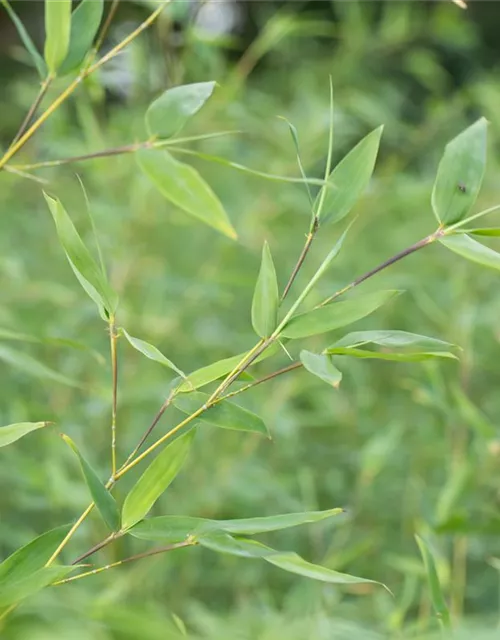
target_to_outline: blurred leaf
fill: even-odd
[[[56,73],[67,54],[70,42],[71,16],[72,0],[45,0],[45,40],[44,57],[50,72]]]
[[[118,531],[120,527],[120,516],[118,508],[114,498],[98,477],[94,470],[82,455],[73,441],[67,435],[62,434],[63,439],[73,451],[76,455],[79,461],[84,478],[90,492],[93,501],[107,526],[113,531]]]
[[[454,405],[461,417],[467,425],[473,429],[484,438],[491,439],[495,438],[497,432],[496,428],[486,417],[480,410],[468,397],[460,387],[459,385],[455,384],[450,388],[454,398]]]
[[[220,428],[251,432],[261,434],[270,435],[262,419],[255,414],[227,400],[223,400],[202,413],[197,419],[201,421]],[[191,392],[193,393],[175,396],[173,402],[178,409],[189,415],[195,412],[207,402],[210,396],[201,392]]]
[[[30,575],[24,577],[16,581],[9,581],[5,583],[0,583],[0,607],[5,607],[23,600],[33,595],[44,588],[50,585],[51,583],[62,579],[71,572],[78,568],[73,565],[67,566],[54,565],[39,569]]]
[[[207,183],[202,178],[196,170],[190,166],[174,159],[168,152],[151,149],[144,149],[137,152],[136,156],[140,168],[162,194],[177,206],[232,239],[236,239],[236,233],[230,222],[222,205]]]
[[[496,237],[500,236],[500,228],[475,228],[473,229],[464,229],[463,231],[468,234],[471,235],[485,236]]]
[[[341,302],[333,302],[324,306],[296,316],[292,318],[282,331],[284,337],[296,339],[327,332],[350,324],[365,317],[396,296],[400,294],[401,291],[389,290],[369,293]]]
[[[101,315],[105,320],[107,315],[113,315],[116,309],[118,301],[117,297],[110,287],[106,277],[96,263],[83,243],[70,218],[59,200],[44,194],[55,223],[58,236],[67,258],[78,280],[87,293],[98,306]]]
[[[307,176],[305,172],[301,158],[298,134],[296,127],[292,123],[282,116],[277,116],[281,119],[287,124],[293,141],[296,153],[296,157],[299,169],[301,176],[304,181],[309,201],[312,208],[313,204],[313,200],[308,181]]]
[[[18,423],[5,426],[0,428],[0,447],[6,446],[16,441],[31,432],[47,426],[52,423],[46,422],[25,422],[23,423]]]
[[[154,346],[142,340],[131,336],[123,327],[121,330],[132,347],[150,359],[159,363],[171,369],[183,378],[187,376],[179,369]]]
[[[168,487],[177,475],[186,459],[192,442],[195,431],[193,430],[167,445],[152,462],[129,492],[123,505],[122,514],[122,530],[127,530],[142,519],[150,510],[156,501]]]
[[[104,0],[82,0],[72,14],[71,19],[71,26],[69,50],[59,71],[59,75],[64,75],[79,68],[84,59],[91,48],[102,19],[104,4]]]
[[[15,26],[18,33],[26,49],[33,59],[34,63],[39,75],[42,80],[47,76],[47,68],[44,60],[38,51],[22,22],[12,8],[8,0],[0,0],[1,5],[5,8]]]
[[[310,523],[318,522],[343,513],[343,509],[335,508],[329,510],[287,514],[263,517],[227,520],[212,520],[180,516],[162,516],[154,518],[149,518],[140,522],[129,531],[133,536],[143,539],[167,542],[174,542],[184,540],[189,536],[195,538],[206,533],[221,532],[236,534],[252,535],[285,529]]]
[[[447,236],[440,238],[440,242],[452,251],[473,262],[489,267],[500,270],[500,254],[474,240],[467,235],[463,234],[454,234],[456,235]]]
[[[333,170],[328,179],[331,188],[324,186],[316,198],[315,209],[324,197],[320,218],[320,225],[329,222],[338,222],[347,215],[366,188],[372,175],[377,155],[383,127],[381,126],[374,130],[359,142],[339,163]],[[326,195],[322,196],[322,191],[326,189]]]
[[[37,537],[16,551],[4,560],[0,565],[0,584],[6,584],[24,579],[43,567],[50,558],[58,546],[63,540],[70,529],[70,525],[64,525],[48,531]]]
[[[457,222],[464,218],[476,200],[483,178],[486,162],[487,121],[482,117],[447,144],[439,165],[432,193],[432,206],[439,223],[450,225]]]
[[[342,378],[342,374],[334,365],[331,360],[331,358],[326,355],[317,354],[304,350],[300,351],[300,359],[305,369],[328,384],[332,385],[334,388],[338,388],[339,385]]]
[[[423,539],[416,535],[415,538],[420,550],[425,567],[430,594],[430,598],[437,617],[442,624],[444,628],[448,629],[451,627],[450,616],[438,576],[433,555],[428,545]]]
[[[78,387],[79,383],[49,368],[29,355],[23,352],[14,350],[4,345],[0,345],[0,359],[12,365],[24,372],[36,377],[52,380],[69,386]]]
[[[178,133],[183,128],[190,118],[198,112],[213,93],[216,83],[212,81],[208,82],[196,83],[178,86],[167,90],[150,105],[146,113],[146,121],[149,134],[165,138],[169,138]]]
[[[465,490],[468,481],[471,474],[471,470],[468,463],[464,461],[459,463],[449,474],[439,494],[436,507],[435,516],[436,522],[439,524],[446,521],[450,518],[455,507]]]
[[[267,242],[265,242],[263,248],[261,266],[257,281],[255,286],[252,304],[252,325],[257,335],[263,338],[269,337],[277,326],[277,317],[279,302],[279,293],[276,273],[271,253]]]

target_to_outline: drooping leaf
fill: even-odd
[[[9,581],[6,583],[0,583],[0,607],[6,607],[12,604],[17,603],[33,595],[44,588],[48,586],[53,582],[60,580],[76,569],[74,565],[67,566],[53,565],[52,566],[44,567],[16,581]]]
[[[342,573],[308,562],[294,552],[280,552],[255,541],[242,538],[235,538],[226,533],[203,536],[199,538],[199,544],[214,551],[249,558],[260,558],[286,571],[312,579],[335,584],[359,584],[370,583],[385,586],[375,581]]]
[[[258,336],[265,338],[270,336],[276,327],[279,302],[279,293],[276,273],[271,253],[267,242],[265,242],[263,247],[261,265],[254,292],[252,304],[252,324],[254,329]]]
[[[82,455],[73,441],[68,436],[63,434],[62,438],[75,453],[79,461],[84,478],[90,492],[92,499],[103,519],[111,531],[118,531],[120,524],[120,514],[115,500],[111,494],[98,477],[94,470]]]
[[[367,316],[400,293],[400,291],[389,290],[369,293],[341,302],[334,302],[308,312],[293,317],[281,332],[283,336],[289,338],[301,338],[330,331],[350,324]]]
[[[122,511],[122,529],[127,530],[138,522],[143,519],[157,500],[176,477],[187,457],[195,431],[192,430],[165,447],[152,462],[128,494],[125,500]]]
[[[481,118],[461,133],[447,145],[439,165],[432,193],[432,206],[437,220],[441,223],[450,225],[463,219],[466,215],[476,200],[483,178],[486,162],[487,120]]]
[[[146,122],[149,133],[163,138],[169,138],[178,133],[183,128],[190,118],[200,110],[213,93],[216,83],[212,81],[208,82],[196,83],[178,86],[167,90],[150,105],[146,113]]]
[[[300,359],[305,369],[328,384],[332,385],[334,388],[338,388],[342,378],[342,374],[335,366],[329,356],[320,354],[316,354],[305,350],[300,351]]]
[[[416,535],[415,538],[420,550],[425,567],[432,605],[439,620],[446,629],[450,629],[450,614],[444,596],[437,572],[434,557],[428,545],[420,536]]]
[[[450,250],[471,261],[494,269],[500,270],[500,254],[471,238],[465,234],[455,234],[440,238],[440,242]]]
[[[183,378],[186,378],[185,374],[170,360],[165,356],[154,346],[140,339],[131,336],[126,330],[122,328],[123,333],[132,347],[150,359],[163,365],[171,369]]]
[[[0,565],[0,584],[6,584],[19,581],[29,576],[44,567],[60,543],[62,542],[69,530],[71,525],[64,525],[45,532],[17,550],[3,561]]]
[[[64,75],[79,68],[85,57],[90,50],[102,19],[104,4],[104,0],[82,0],[74,11],[71,16],[71,27],[69,49],[59,71],[59,75]]]
[[[199,518],[179,516],[162,516],[143,520],[129,531],[133,536],[143,539],[166,542],[175,542],[184,540],[189,536],[196,540],[200,536],[216,532],[223,532],[242,535],[252,535],[280,530],[305,524],[321,521],[343,513],[343,509],[337,508],[331,510],[287,514],[264,517],[228,520],[211,520]]]
[[[6,446],[16,441],[31,432],[47,426],[52,423],[46,422],[25,422],[23,423],[18,423],[5,426],[0,428],[0,447]]]
[[[194,168],[173,158],[171,154],[165,151],[152,149],[144,149],[137,152],[136,156],[140,168],[162,194],[170,201],[178,207],[232,239],[236,239],[236,234],[222,205],[209,186]]]
[[[377,155],[383,126],[376,129],[366,136],[339,162],[330,175],[328,181],[330,188],[325,185],[319,193],[315,203],[315,209],[323,199],[320,218],[320,225],[329,222],[338,222],[347,215],[366,188],[372,175]]]
[[[0,0],[1,5],[5,8],[15,27],[26,49],[32,58],[39,75],[40,79],[44,79],[47,74],[47,68],[44,60],[38,51],[22,22],[15,12],[12,8],[8,0]]]
[[[260,434],[269,435],[266,426],[261,418],[248,410],[241,407],[228,400],[223,400],[202,413],[198,419],[203,422],[220,428],[251,432]],[[195,391],[195,392],[175,396],[173,402],[176,408],[189,415],[195,412],[207,402],[210,396],[204,393]]]
[[[117,296],[109,285],[106,277],[96,263],[81,239],[70,218],[59,200],[44,194],[55,223],[58,236],[67,258],[78,280],[87,293],[96,303],[103,318],[114,313],[118,302]]]
[[[53,370],[26,353],[12,349],[4,345],[0,345],[0,359],[28,374],[39,378],[52,380],[66,385],[76,387],[81,386],[77,382]]]
[[[72,0],[45,0],[45,38],[44,57],[50,73],[56,73],[67,54],[70,40],[71,22],[71,16]]]

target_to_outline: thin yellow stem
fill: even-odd
[[[13,139],[11,146],[15,144],[19,139],[25,131],[36,112],[47,92],[51,84],[54,79],[54,75],[50,74],[41,84],[40,89],[17,132]]]
[[[73,525],[47,562],[45,566],[50,566],[55,561],[81,524],[91,512],[95,505],[92,502],[81,515],[78,519]]]
[[[111,477],[114,478],[116,473],[116,427],[117,405],[117,389],[118,373],[117,350],[117,336],[114,316],[111,316],[109,323],[110,341],[111,364],[112,370],[112,409],[111,432],[111,444],[112,472]]]

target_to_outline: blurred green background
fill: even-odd
[[[8,640],[62,638],[80,640],[143,639],[278,640],[433,637],[438,631],[414,534],[423,531],[432,544],[460,638],[497,638],[500,632],[499,575],[490,560],[500,554],[500,448],[499,429],[500,281],[497,274],[466,262],[434,245],[365,283],[363,289],[400,288],[407,292],[355,327],[399,329],[440,337],[464,347],[459,363],[402,364],[367,361],[343,363],[344,379],[338,392],[300,370],[244,395],[244,404],[264,416],[274,440],[204,428],[181,475],[155,507],[154,513],[226,518],[343,507],[348,512],[336,520],[268,535],[264,541],[335,569],[385,582],[395,597],[376,587],[338,588],[288,574],[258,561],[215,555],[204,549],[183,550],[44,592],[23,605],[0,632]],[[155,25],[108,66],[85,83],[15,158],[22,164],[84,154],[145,139],[143,116],[149,102],[168,86],[215,79],[221,86],[184,133],[188,135],[231,129],[240,133],[192,144],[191,148],[273,174],[298,176],[294,148],[282,115],[297,126],[306,172],[320,178],[326,158],[329,112],[329,75],[333,81],[335,108],[335,162],[372,128],[386,125],[372,185],[352,213],[358,215],[342,254],[315,294],[318,300],[435,229],[429,200],[435,172],[445,143],[482,114],[490,121],[488,168],[476,210],[499,203],[500,90],[497,35],[500,18],[498,3],[474,1],[466,12],[451,3],[399,2],[207,2],[203,7],[176,1]],[[195,158],[192,162],[221,198],[240,237],[234,243],[173,208],[140,175],[132,154],[37,171],[62,201],[89,245],[94,246],[86,205],[87,196],[113,285],[120,293],[119,325],[155,345],[187,372],[253,346],[250,305],[263,240],[270,242],[282,287],[302,246],[309,219],[308,197],[303,186],[270,181]],[[1,424],[44,419],[58,424],[1,451],[0,476],[0,554],[5,555],[47,529],[76,518],[89,499],[71,454],[57,435],[60,430],[72,436],[105,479],[109,473],[110,376],[106,328],[72,274],[57,240],[39,184],[3,171],[0,189],[0,358],[2,362]],[[170,373],[120,342],[118,445],[123,459],[164,400]],[[37,78],[4,11],[0,15],[0,145],[7,147],[37,91]],[[116,42],[147,16],[153,4],[121,2],[106,47]],[[298,292],[344,228],[339,225],[321,233],[293,291]],[[98,516],[89,518],[65,556],[68,560],[104,536]],[[42,2],[13,2],[36,40],[43,40]],[[147,547],[127,538],[100,553],[102,565]],[[8,332],[80,342],[81,350],[56,341],[9,341]],[[284,353],[258,367],[262,375],[288,363]],[[172,409],[159,424],[158,434],[175,424],[178,415]],[[25,356],[30,356],[65,378],[57,382]],[[334,340],[309,339],[308,347],[322,347]],[[116,487],[119,499],[126,494],[129,478]],[[65,85],[61,80],[49,91],[52,96]]]

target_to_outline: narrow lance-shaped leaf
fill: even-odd
[[[220,428],[258,433],[268,435],[268,431],[262,419],[255,414],[233,403],[228,400],[224,400],[215,404],[215,405],[205,411],[199,416],[199,420]],[[201,392],[191,392],[193,393],[179,395],[175,396],[173,403],[178,409],[189,415],[193,413],[206,404],[210,396]]]
[[[122,511],[122,529],[127,530],[145,517],[154,504],[171,483],[179,472],[188,454],[195,431],[193,430],[168,445],[152,462],[126,497]]]
[[[44,567],[25,577],[17,581],[13,581],[6,584],[0,583],[0,607],[5,607],[19,602],[33,595],[54,582],[62,579],[77,568],[75,565],[66,566],[56,565]]]
[[[186,378],[185,374],[170,360],[165,356],[154,346],[140,339],[131,336],[123,327],[121,330],[132,347],[150,359],[163,365],[171,369],[184,378]]]
[[[196,83],[178,86],[167,90],[150,105],[146,113],[146,122],[149,133],[163,138],[169,138],[179,132],[189,120],[193,116],[200,110],[213,93],[216,83],[212,81],[208,82]]]
[[[59,75],[64,75],[79,68],[85,57],[90,50],[102,19],[104,4],[104,0],[82,0],[74,11],[71,16],[71,27],[69,48],[66,56],[59,70]]]
[[[255,331],[260,337],[265,338],[271,335],[277,324],[277,317],[279,302],[279,293],[276,272],[268,243],[266,241],[263,247],[261,265],[253,296],[252,307],[252,324]]]
[[[494,228],[484,227],[482,228],[464,229],[464,232],[468,234],[473,235],[492,237],[496,237],[500,236],[500,228]]]
[[[370,293],[341,302],[334,302],[311,311],[293,317],[284,328],[282,332],[282,336],[295,339],[323,333],[348,325],[367,316],[400,293],[400,291],[390,290]]]
[[[15,26],[20,38],[26,49],[32,58],[35,66],[41,79],[45,78],[47,74],[47,68],[44,60],[38,51],[27,31],[23,23],[12,8],[8,0],[0,0],[0,4],[5,8]]]
[[[342,378],[342,374],[335,366],[329,356],[325,355],[317,354],[304,350],[300,351],[300,359],[305,369],[309,372],[335,388],[339,386]]]
[[[432,194],[432,206],[436,217],[440,223],[450,225],[463,219],[466,215],[476,200],[483,178],[486,162],[487,121],[482,117],[451,141],[446,147],[438,168]]]
[[[101,314],[104,319],[115,312],[118,300],[116,295],[109,285],[105,276],[92,257],[80,237],[67,213],[59,200],[44,194],[55,223],[58,236],[67,258],[78,280],[87,293],[97,304]]]
[[[495,252],[494,250],[476,241],[465,234],[455,234],[440,238],[440,242],[450,250],[471,261],[493,269],[500,270],[500,253]]]
[[[311,206],[313,206],[313,200],[310,188],[307,180],[307,176],[305,172],[301,158],[299,141],[298,134],[296,127],[289,121],[283,116],[277,116],[281,119],[288,125],[289,129],[295,148],[297,161],[299,169],[301,176],[304,181],[309,201]]]
[[[175,160],[169,152],[152,149],[144,149],[137,152],[136,156],[140,168],[162,194],[175,205],[220,232],[233,239],[237,238],[236,234],[221,203],[212,190],[193,167]]]
[[[18,423],[5,426],[0,428],[0,447],[6,446],[16,441],[31,432],[45,427],[52,423],[48,422],[25,422],[23,423]]]
[[[71,16],[72,0],[45,0],[45,38],[44,57],[50,72],[56,73],[67,54],[70,40],[71,22]]]
[[[420,536],[415,536],[418,545],[421,553],[426,571],[432,604],[437,617],[445,628],[450,628],[450,617],[448,608],[444,596],[437,572],[433,555],[427,543]]]
[[[120,515],[114,498],[98,477],[95,471],[81,454],[73,441],[66,435],[62,434],[63,439],[73,451],[76,455],[79,461],[84,478],[93,500],[103,519],[111,531],[117,531],[120,526]]]
[[[315,207],[323,200],[319,219],[321,224],[328,222],[338,222],[346,216],[367,187],[374,168],[383,127],[381,126],[374,130],[359,142],[335,167],[329,177],[328,182],[329,186],[325,185],[317,196]],[[322,196],[323,189],[326,190]]]
[[[21,351],[18,351],[4,345],[0,344],[0,359],[28,374],[38,378],[51,380],[60,383],[75,387],[81,386],[77,382],[51,369],[28,354]]]

